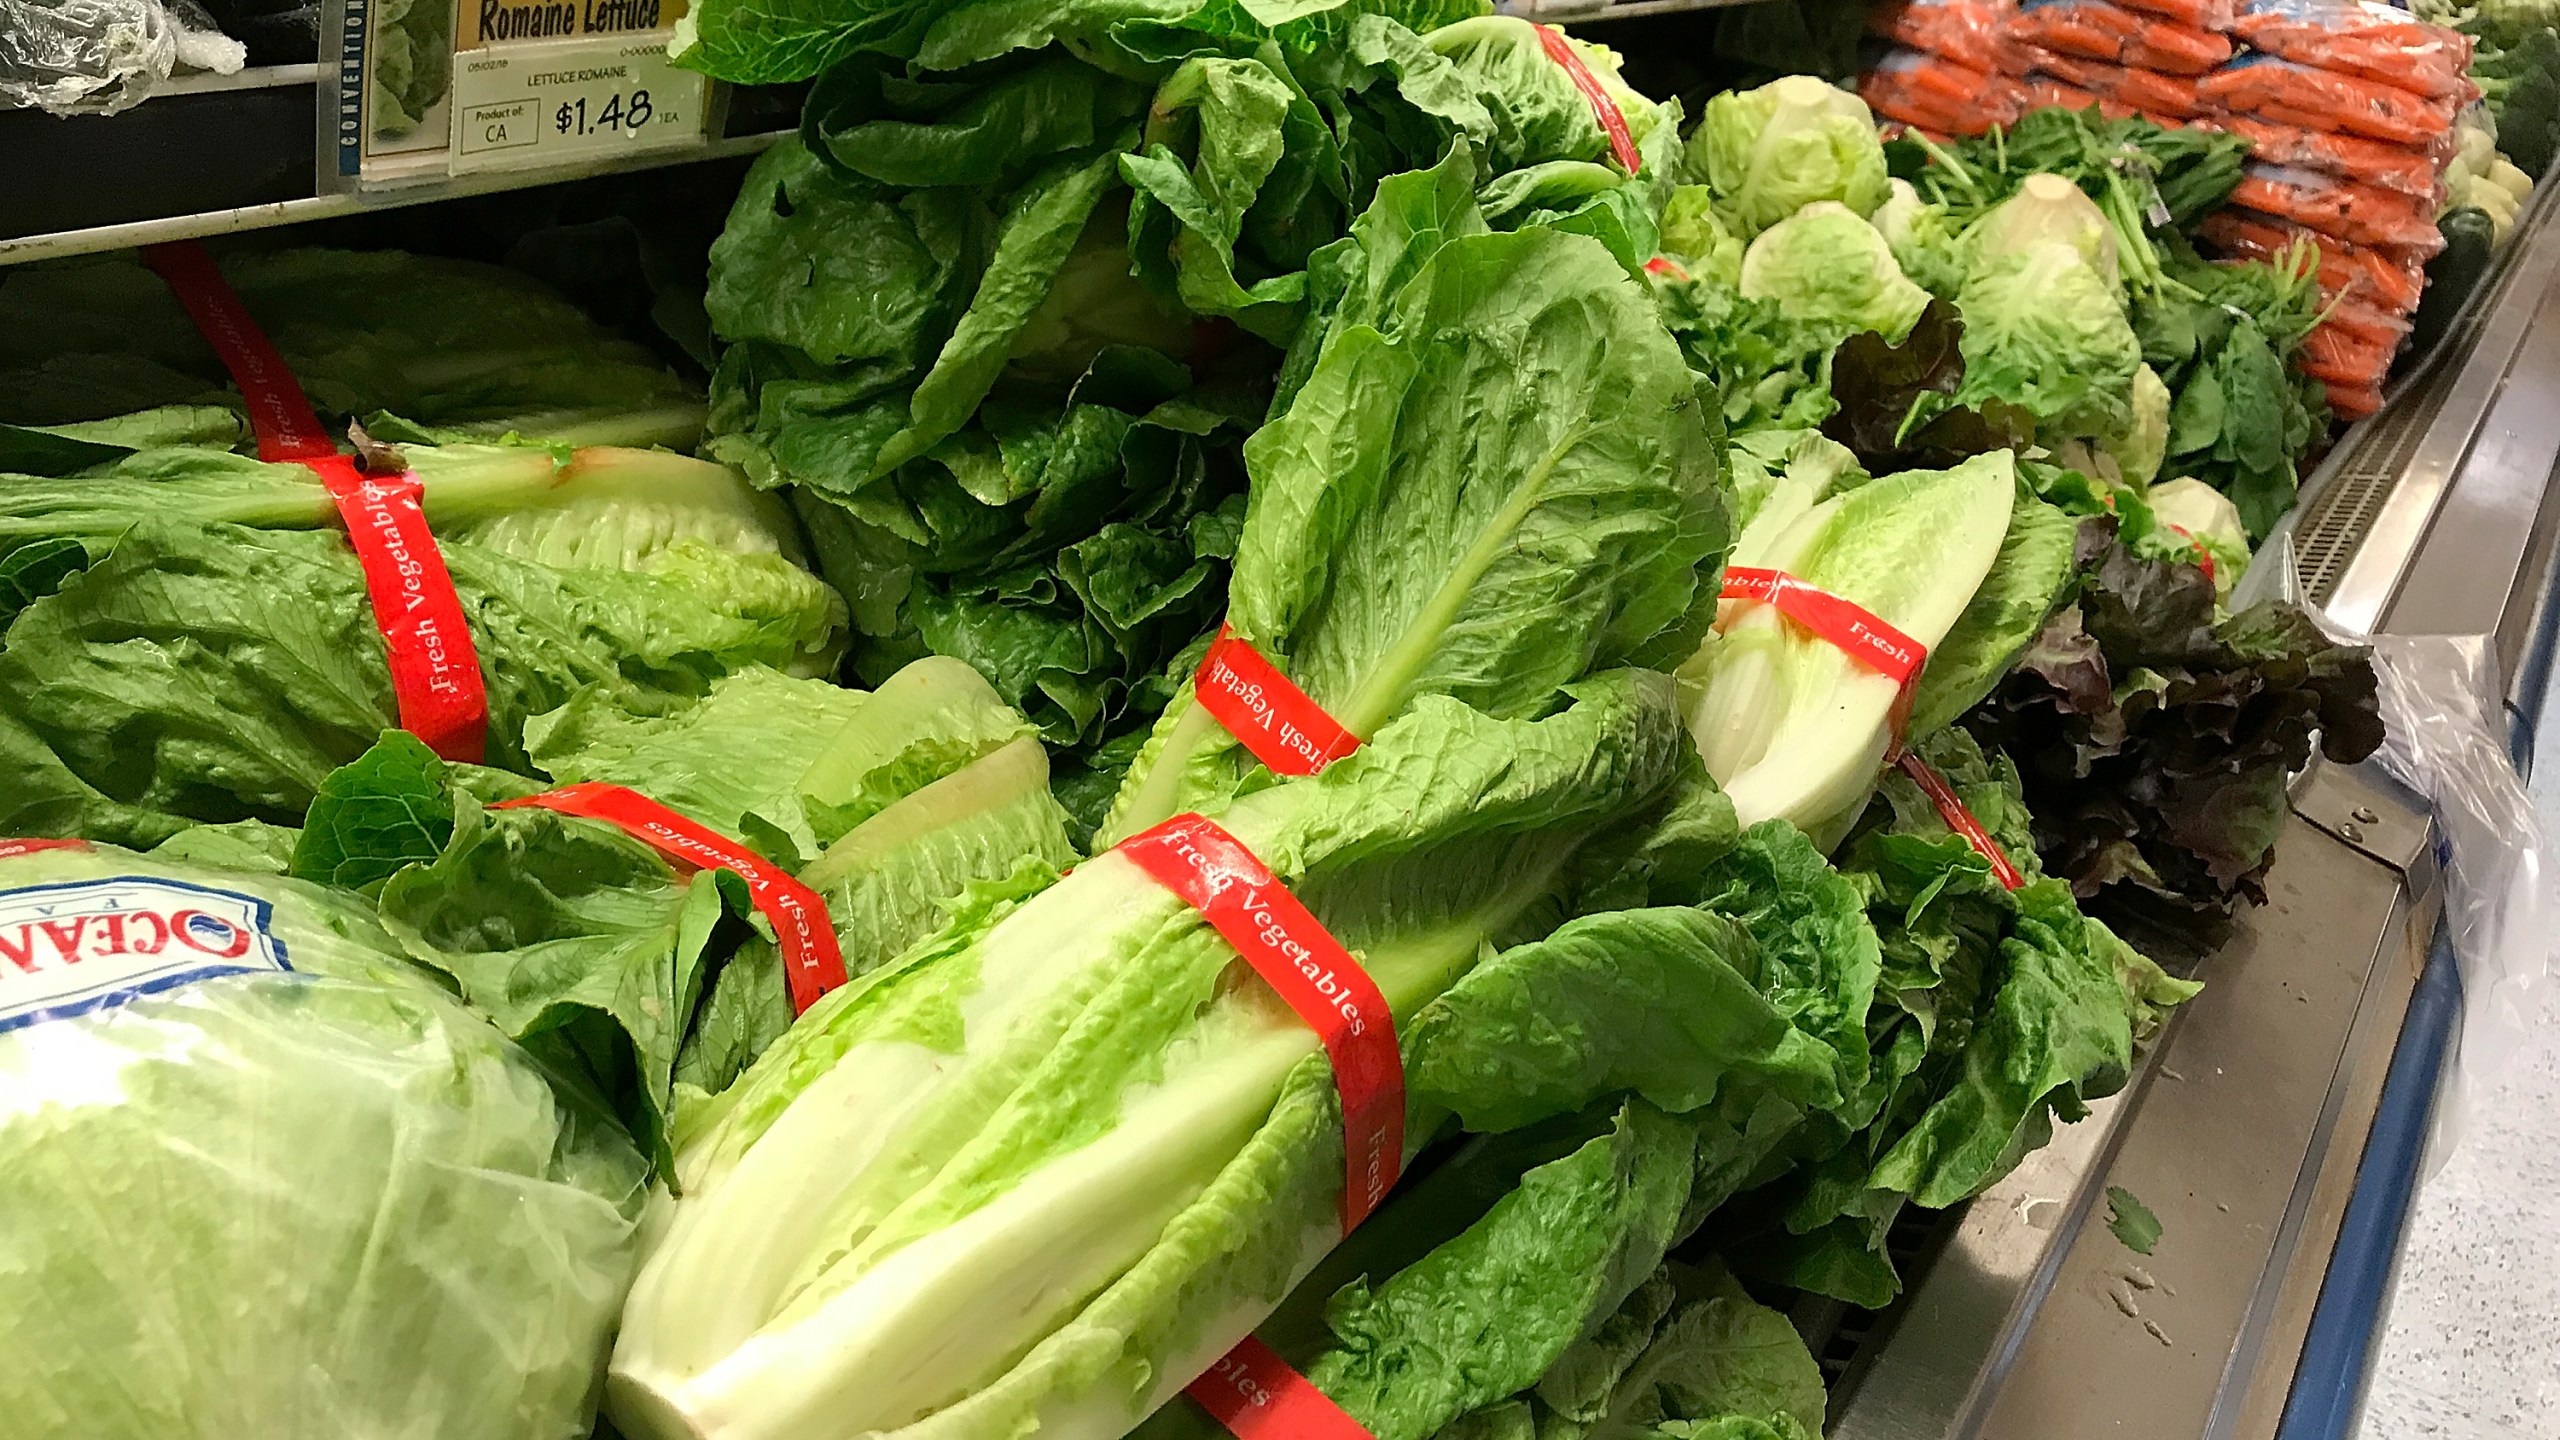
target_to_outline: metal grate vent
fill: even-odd
[[[2306,503],[2293,535],[2296,575],[2304,593],[2315,603],[2326,604],[2436,418],[2442,393],[2462,367],[2442,364],[2413,392],[2399,397],[2355,438],[2353,452],[2338,458],[2337,467]]]
[[[1854,1383],[1854,1376],[1873,1356],[1875,1346],[1890,1329],[1895,1310],[1874,1311],[1819,1296],[1799,1295],[1789,1315],[1814,1354],[1836,1407],[1847,1394],[1844,1380]],[[1905,1205],[1888,1230],[1884,1247],[1907,1293],[1917,1287],[1924,1271],[1965,1213],[1962,1205],[1942,1212]]]

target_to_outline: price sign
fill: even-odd
[[[636,38],[601,36],[464,51],[455,56],[451,167],[454,172],[553,165],[636,149],[696,143],[705,135],[709,79],[676,66],[666,56],[664,37]]]

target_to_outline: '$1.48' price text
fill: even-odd
[[[626,97],[617,93],[606,98],[600,109],[591,112],[588,98],[583,96],[560,103],[552,114],[555,132],[565,135],[583,135],[616,130],[633,132],[646,128],[655,112],[649,91],[639,88]]]

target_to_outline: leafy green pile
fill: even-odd
[[[2327,428],[2328,412],[2323,387],[2293,365],[2305,337],[2321,318],[2316,252],[2306,243],[2275,264],[2218,264],[2201,261],[2182,241],[2163,247],[2163,270],[2178,285],[2137,302],[2133,318],[2147,360],[2171,392],[2163,472],[2202,480],[2232,499],[2252,539],[2263,538],[2293,505],[2300,459]]]
[[[2034,822],[2035,850],[2092,910],[2147,945],[2202,952],[2219,941],[2240,898],[2263,904],[2261,882],[2287,818],[2287,779],[2319,749],[2335,762],[2352,763],[2377,749],[2382,736],[2369,650],[2335,642],[2300,608],[2273,600],[2232,615],[2217,608],[2216,586],[2175,542],[2143,534],[2148,517],[2120,498],[2121,526],[2097,522],[2106,538],[2080,569],[2075,603],[2054,613],[1990,702],[1965,717],[1968,731],[2018,760]]]
[[[1222,3],[1166,12],[1072,5],[1031,12],[982,3],[781,15],[711,4],[689,16],[685,58],[727,79],[817,75],[800,133],[758,162],[714,251],[708,308],[725,348],[713,386],[712,453],[789,496],[810,530],[822,569],[853,604],[853,673],[872,680],[926,652],[967,659],[1064,749],[1061,790],[1089,823],[1224,610],[1242,510],[1244,437],[1307,379],[1327,312],[1373,288],[1344,235],[1386,178],[1462,154],[1463,186],[1486,229],[1542,225],[1597,237],[1628,271],[1656,253],[1652,185],[1629,184],[1588,101],[1528,23],[1430,5],[1328,8],[1278,16]],[[1608,52],[1576,42],[1575,53],[1616,99],[1655,175],[1677,150],[1676,112],[1623,89]]]
[[[702,876],[607,823],[538,808],[489,808],[545,787],[504,772],[443,763],[412,737],[396,732],[323,783],[288,862],[294,874],[365,892],[415,960],[443,973],[502,1029],[613,1107],[664,1170],[681,1099],[724,1091],[793,1019],[774,936],[734,875]],[[825,903],[851,977],[877,970],[942,923],[945,903],[974,883],[1002,881],[1023,866],[1063,866],[1074,859],[1032,730],[965,665],[937,658],[916,664],[868,695],[755,667],[730,674],[673,717],[633,713],[611,691],[591,690],[527,725],[532,757],[555,783],[597,781],[627,786],[724,835],[806,883]]]
[[[1618,1002],[1660,996],[1661,1011],[1644,1021],[1549,1003],[1543,1045],[1513,1060],[1515,1073],[1596,1077],[1552,1093],[1579,1106],[1545,1112],[1480,1102],[1459,1112],[1474,1135],[1310,1273],[1256,1333],[1382,1440],[1502,1440],[1525,1436],[1785,1440],[1818,1434],[1825,1401],[1820,1373],[1785,1317],[1756,1304],[1723,1267],[1865,1305],[1883,1305],[1900,1285],[1880,1242],[1902,1204],[1945,1205],[1990,1185],[2062,1118],[2123,1082],[2134,1041],[2194,988],[2169,979],[2076,911],[2062,882],[2035,876],[2015,774],[1951,731],[1927,748],[1980,819],[2023,856],[2030,884],[2011,893],[1907,780],[1891,777],[1834,870],[1793,826],[1690,827],[1693,867],[1645,895],[1653,906],[1591,915],[1488,963],[1419,1019],[1410,1048],[1423,1047],[1444,1007],[1466,1016],[1488,976],[1549,970],[1559,955],[1607,951],[1621,976]],[[1776,1019],[1812,1072],[1736,1065],[1732,1040]],[[1195,1407],[1177,1402],[1135,1433],[1139,1440],[1202,1440],[1218,1432]],[[1702,1029],[1670,997],[1712,990],[1723,1024]],[[1692,1075],[1685,1097],[1666,1082]]]
[[[2125,281],[2138,298],[2178,280],[2163,271],[2154,238],[2189,225],[2222,205],[2241,178],[2248,147],[2240,137],[2192,128],[2167,129],[2136,116],[2110,121],[2097,112],[2050,107],[2029,112],[2014,125],[1941,146],[1912,134],[1887,147],[1894,174],[1913,183],[1925,199],[1944,208],[1953,229],[1961,230],[2017,193],[2035,175],[2056,175],[2071,181],[2095,203],[2114,233]]]

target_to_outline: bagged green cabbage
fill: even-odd
[[[16,1440],[577,1440],[589,1433],[600,1367],[630,1270],[643,1164],[610,1121],[567,1108],[525,1053],[398,958],[399,947],[354,899],[294,880],[202,869],[104,848],[54,848],[0,857],[0,1229],[0,1412]]]

